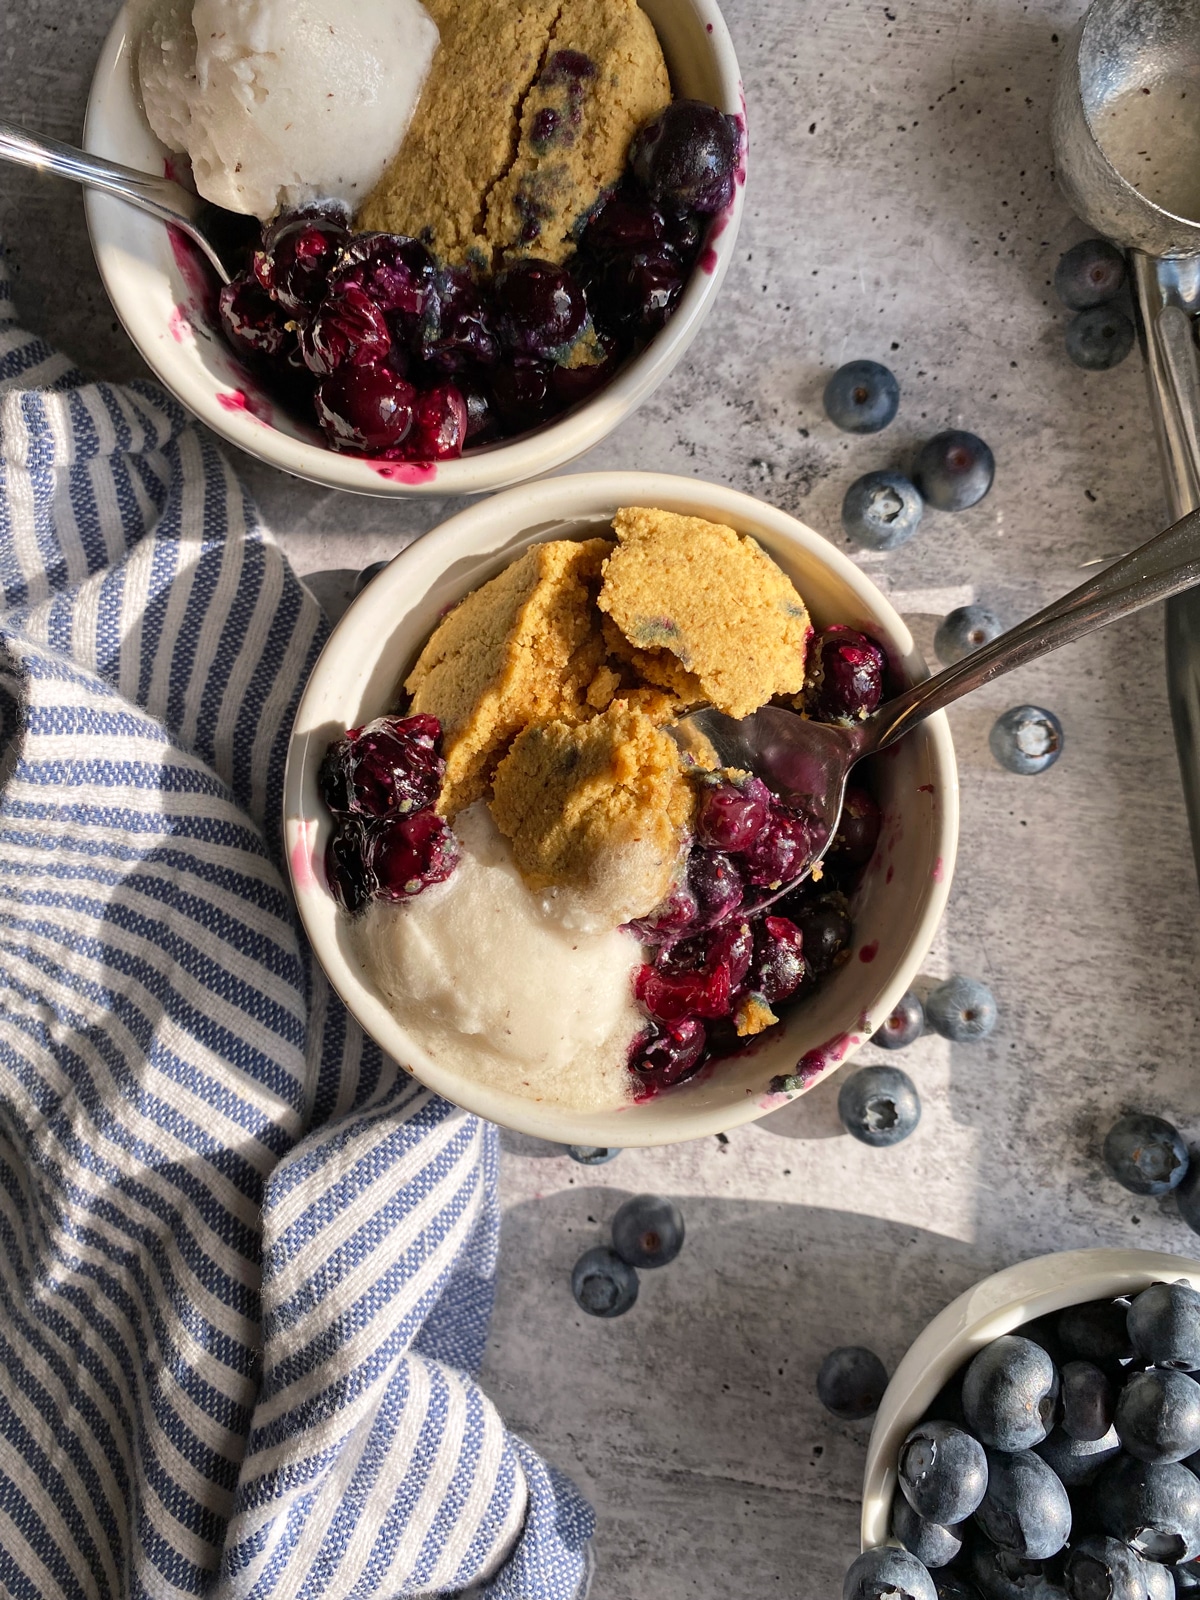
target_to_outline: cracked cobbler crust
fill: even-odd
[[[358,214],[359,227],[420,237],[448,262],[492,269],[524,255],[561,263],[574,249],[573,230],[602,192],[620,179],[633,131],[671,101],[669,78],[653,26],[632,0],[424,0],[440,31],[441,43],[401,150]]]

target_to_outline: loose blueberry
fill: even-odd
[[[994,1546],[983,1538],[968,1546],[968,1572],[985,1600],[1066,1600],[1065,1591],[1056,1580],[1059,1573],[1059,1563],[1053,1558],[1049,1561],[1032,1560]]]
[[[735,120],[704,101],[680,98],[672,101],[665,109],[637,130],[629,147],[629,164],[634,176],[652,198],[676,208],[708,214],[723,210],[732,200],[741,133]]]
[[[832,625],[816,635],[809,644],[804,691],[804,707],[809,716],[820,721],[859,721],[876,709],[882,698],[886,659],[881,646],[858,631],[842,625]]]
[[[1051,766],[1061,754],[1064,737],[1061,722],[1051,711],[1032,705],[1021,705],[1009,709],[997,719],[989,735],[989,747],[996,761],[1007,770],[1020,775],[1036,775]]]
[[[937,1600],[937,1591],[928,1569],[906,1550],[885,1546],[863,1552],[857,1557],[848,1570],[843,1583],[842,1600]]]
[[[811,828],[800,816],[781,805],[775,804],[771,808],[766,825],[741,854],[743,869],[750,883],[774,890],[798,878],[816,853],[817,846]]]
[[[426,295],[415,343],[415,354],[435,371],[456,375],[471,366],[487,368],[495,364],[499,355],[499,341],[494,330],[495,310],[481,287],[464,268],[445,268],[437,274],[432,292]]]
[[[1125,1450],[1140,1461],[1157,1463],[1181,1461],[1200,1448],[1200,1384],[1181,1371],[1154,1368],[1134,1375],[1127,1381],[1116,1402],[1115,1426]]]
[[[348,229],[337,221],[309,215],[284,213],[264,231],[262,246],[253,255],[252,270],[262,288],[292,316],[306,315],[322,297],[330,274],[339,261],[350,236]]]
[[[799,927],[787,917],[767,915],[756,921],[754,929],[754,953],[751,965],[745,977],[745,986],[769,1005],[789,997],[798,987],[807,971],[803,953],[803,936]]]
[[[1048,1464],[1069,1490],[1092,1483],[1103,1467],[1121,1454],[1121,1442],[1112,1426],[1100,1440],[1075,1440],[1059,1426],[1045,1439],[1033,1447]]]
[[[787,905],[789,915],[801,931],[803,952],[808,970],[814,978],[822,976],[844,961],[853,929],[848,903],[840,893],[834,892],[794,907]],[[787,902],[780,901],[779,909]]]
[[[344,366],[322,381],[316,390],[315,401],[318,419],[333,449],[376,454],[401,444],[412,427],[417,394],[413,386],[386,366]]]
[[[1066,1489],[1048,1464],[1031,1449],[1013,1453],[993,1449],[987,1452],[988,1487],[975,1515],[976,1522],[993,1544],[1028,1559],[1044,1560],[1060,1552],[1071,1533],[1072,1511]]]
[[[969,1429],[985,1445],[1004,1452],[1025,1451],[1046,1438],[1058,1418],[1059,1378],[1053,1363],[1042,1347],[1019,1335],[1007,1335],[993,1341],[976,1354],[968,1366],[963,1383],[963,1408]]]
[[[871,859],[881,830],[882,820],[880,809],[870,794],[859,786],[849,785],[846,790],[842,810],[835,835],[826,859],[833,865],[843,861],[855,867],[862,867]]]
[[[707,1040],[706,1027],[697,1017],[685,1016],[675,1021],[653,1023],[642,1038],[629,1065],[648,1089],[660,1090],[667,1088],[687,1077],[700,1063]]]
[[[701,791],[693,829],[701,843],[719,851],[738,852],[751,846],[766,824],[771,807],[771,794],[759,778],[751,777],[740,783],[722,779],[705,786]]]
[[[1060,298],[1069,309],[1080,310],[1102,305],[1114,298],[1123,286],[1126,274],[1124,255],[1112,243],[1103,239],[1088,239],[1080,242],[1065,252],[1059,261],[1054,274],[1054,287]]]
[[[656,1195],[647,1194],[633,1197],[622,1204],[613,1217],[612,1226],[613,1247],[617,1254],[633,1268],[653,1268],[665,1265],[675,1259],[683,1245],[685,1233],[683,1217],[678,1208],[670,1199]]]
[[[375,884],[367,863],[369,836],[365,825],[359,818],[345,817],[340,819],[336,830],[327,844],[325,860],[326,876],[335,897],[347,912],[354,914],[364,907],[374,892]]]
[[[367,864],[376,884],[375,894],[386,900],[401,901],[415,896],[431,885],[444,881],[451,875],[459,858],[458,840],[441,817],[431,810],[421,810],[410,815],[386,819],[375,826],[368,843]]]
[[[923,501],[912,483],[900,474],[892,471],[873,471],[858,478],[847,489],[842,503],[841,518],[844,530],[851,539],[866,548],[878,550],[891,550],[907,542],[917,532],[923,512]]]
[[[218,304],[221,323],[236,351],[253,356],[271,357],[279,355],[289,342],[290,336],[285,325],[286,316],[253,276],[243,274],[222,287]]]
[[[822,1404],[835,1415],[844,1420],[861,1420],[876,1413],[888,1382],[887,1373],[879,1357],[864,1346],[838,1347],[824,1357],[817,1375],[817,1392]]]
[[[1100,1364],[1110,1364],[1130,1358],[1134,1353],[1127,1326],[1128,1302],[1119,1300],[1101,1300],[1081,1303],[1064,1309],[1057,1319],[1057,1332],[1067,1352],[1074,1358]]]
[[[977,980],[957,975],[936,987],[926,997],[925,1010],[927,1021],[937,1033],[955,1042],[970,1042],[986,1037],[993,1031],[997,1020],[997,1008],[990,990]]]
[[[927,1521],[949,1526],[961,1523],[979,1507],[987,1488],[988,1474],[986,1454],[981,1444],[962,1429],[946,1421],[926,1420],[912,1429],[906,1437],[898,1454],[898,1479],[903,1495],[916,1513]]]
[[[572,1270],[571,1284],[573,1296],[581,1309],[590,1315],[607,1318],[619,1316],[628,1311],[637,1300],[639,1284],[636,1271],[614,1251],[606,1247],[593,1247],[581,1256]]]
[[[1132,1300],[1127,1316],[1129,1334],[1137,1353],[1158,1367],[1187,1372],[1200,1371],[1200,1294],[1185,1282],[1154,1284]]]
[[[893,1010],[871,1037],[871,1042],[883,1048],[891,1050],[903,1048],[915,1041],[924,1031],[925,1016],[923,1007],[918,997],[911,991],[907,991],[900,999]]]
[[[334,282],[352,281],[359,284],[379,309],[397,319],[406,333],[417,330],[418,322],[430,308],[438,280],[436,264],[428,249],[415,239],[389,233],[363,233],[354,235],[345,248]]]
[[[1078,312],[1065,329],[1065,346],[1070,359],[1079,367],[1093,371],[1108,370],[1119,364],[1131,353],[1135,340],[1135,326],[1126,314],[1114,306],[1100,306]]]
[[[856,360],[842,365],[829,379],[824,389],[823,402],[828,417],[838,428],[852,433],[873,434],[891,424],[897,413],[900,395],[899,384],[891,371],[881,364],[870,360]],[[885,473],[871,476],[892,476]]]
[[[1092,1493],[1092,1503],[1099,1532],[1124,1541],[1149,1560],[1173,1564],[1200,1556],[1200,1481],[1181,1463],[1149,1464],[1123,1455],[1106,1467],[1097,1480]]]
[[[838,1098],[838,1114],[846,1131],[861,1142],[877,1148],[895,1145],[910,1135],[920,1121],[921,1109],[918,1095],[912,1080],[900,1069],[888,1066],[868,1066],[858,1070],[843,1083]]]
[[[362,366],[382,361],[391,348],[391,335],[384,313],[361,285],[354,281],[339,282],[335,280],[330,285],[312,317],[300,326],[300,352],[308,368],[317,375],[325,376],[345,366]]]
[[[407,459],[429,462],[461,456],[468,432],[468,415],[466,401],[458,388],[452,383],[442,382],[420,393],[415,404],[413,425],[403,444],[403,455]]]
[[[949,430],[933,437],[922,446],[916,461],[913,480],[925,501],[936,509],[949,512],[961,511],[977,504],[990,490],[994,477],[995,464],[992,452],[983,440],[971,433],[960,430]]]
[[[1003,630],[999,619],[985,606],[973,604],[954,609],[944,617],[935,634],[934,647],[939,658],[947,665],[952,665],[997,637]]]
[[[605,1164],[616,1158],[622,1152],[620,1147],[602,1147],[582,1145],[566,1145],[565,1149],[570,1158],[580,1164],[589,1165]]]
[[[351,731],[331,744],[318,772],[318,787],[324,803],[337,815],[356,815],[369,818],[405,815],[433,806],[439,795],[446,764],[438,750],[441,728],[437,718],[423,713],[407,717],[381,717]]]
[[[583,328],[587,315],[587,303],[582,289],[567,270],[547,262],[530,258],[519,261],[496,275],[494,290],[498,312],[498,330],[502,344],[517,356],[543,360],[555,360],[563,357]]]
[[[734,862],[726,853],[694,847],[689,856],[687,872],[687,886],[698,907],[697,926],[701,928],[711,927],[733,915],[741,905],[744,895],[744,885]]]
[[[1164,1119],[1151,1115],[1134,1113],[1122,1117],[1108,1130],[1103,1143],[1103,1161],[1108,1174],[1129,1191],[1140,1195],[1161,1196],[1173,1189],[1182,1181],[1188,1171],[1189,1159],[1187,1148],[1177,1129]]]
[[[1075,1541],[1064,1565],[1064,1584],[1072,1600],[1149,1600],[1156,1578],[1151,1564],[1122,1542],[1105,1536],[1088,1535]]]
[[[1062,1400],[1062,1427],[1071,1438],[1080,1441],[1098,1441],[1106,1436],[1113,1424],[1114,1412],[1114,1396],[1109,1378],[1099,1367],[1085,1361],[1069,1361],[1060,1368]]]
[[[921,1518],[901,1494],[893,1498],[891,1530],[894,1537],[927,1568],[934,1570],[942,1568],[953,1562],[962,1550],[966,1530],[929,1522]]]

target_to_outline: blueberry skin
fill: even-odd
[[[931,1523],[952,1526],[962,1523],[977,1509],[987,1489],[987,1463],[985,1451],[974,1437],[949,1422],[934,1419],[921,1422],[909,1432],[899,1450],[897,1464],[898,1482],[903,1495],[917,1515]]]
[[[817,1377],[817,1393],[823,1405],[842,1420],[860,1420],[876,1412],[888,1382],[887,1372],[880,1358],[873,1352],[863,1347],[838,1347],[823,1358]]]
[[[1114,1426],[1099,1440],[1077,1440],[1070,1437],[1061,1426],[1053,1430],[1047,1438],[1033,1447],[1068,1489],[1083,1487],[1093,1482],[1103,1468],[1122,1453],[1121,1443]]]
[[[1170,1569],[1177,1595],[1188,1594],[1194,1594],[1200,1590],[1200,1561],[1192,1561],[1174,1567]]]
[[[1162,1577],[1170,1581],[1166,1570],[1146,1560],[1121,1541],[1098,1535],[1088,1535],[1073,1542],[1064,1567],[1064,1583],[1071,1600],[1147,1600],[1160,1589]]]
[[[1135,340],[1135,325],[1124,312],[1115,307],[1106,305],[1080,311],[1068,324],[1065,331],[1065,346],[1070,359],[1079,367],[1092,371],[1109,370],[1124,361],[1132,350]]]
[[[1081,1303],[1062,1310],[1057,1321],[1057,1334],[1071,1358],[1102,1364],[1128,1359],[1134,1355],[1134,1347],[1128,1331],[1128,1303],[1120,1300],[1102,1300]]]
[[[1187,1171],[1175,1190],[1178,1211],[1181,1217],[1191,1230],[1200,1234],[1200,1161],[1196,1157],[1195,1152],[1189,1152],[1189,1163]]]
[[[937,510],[955,512],[972,507],[985,497],[993,484],[995,465],[993,453],[984,441],[974,434],[960,430],[949,430],[935,436],[923,445],[917,456],[912,478],[925,501]]]
[[[1017,1452],[987,1451],[988,1489],[975,1514],[975,1521],[992,1543],[1028,1559],[1044,1560],[1058,1553],[1066,1543],[1071,1530],[1072,1512],[1066,1489],[1048,1464],[1031,1449]]]
[[[1063,750],[1064,735],[1061,723],[1055,714],[1044,708],[1026,704],[1010,708],[997,719],[989,734],[989,747],[994,758],[1001,767],[1018,775],[1028,776],[1040,774],[1057,761]]]
[[[945,615],[935,634],[934,646],[937,656],[945,665],[953,665],[997,637],[1003,630],[1002,625],[994,613],[984,605],[972,604],[956,608]]]
[[[923,515],[923,501],[915,486],[900,473],[880,469],[861,476],[850,485],[843,499],[841,514],[843,528],[849,537],[866,548],[884,551],[894,549],[907,542],[917,531]]]
[[[992,1032],[997,1020],[997,1008],[990,990],[978,980],[956,976],[939,985],[928,994],[925,1003],[926,1019],[936,1032],[955,1042],[968,1042],[984,1038]]]
[[[603,1147],[568,1145],[563,1148],[573,1160],[581,1164],[590,1165],[604,1164],[616,1158],[621,1152],[620,1147]]]
[[[1139,1554],[1171,1565],[1200,1556],[1200,1481],[1181,1463],[1148,1464],[1123,1454],[1100,1473],[1092,1491],[1092,1506],[1099,1531],[1130,1544]]]
[[[1188,1372],[1200,1370],[1200,1295],[1186,1283],[1161,1283],[1150,1286],[1132,1301],[1127,1314],[1128,1331],[1136,1352],[1155,1366]]]
[[[1167,1193],[1182,1181],[1188,1169],[1189,1159],[1187,1148],[1177,1129],[1164,1119],[1151,1115],[1133,1113],[1120,1118],[1106,1134],[1103,1146],[1103,1162],[1110,1176],[1127,1189],[1138,1195],[1159,1196]]]
[[[1027,1450],[1045,1439],[1057,1420],[1059,1397],[1059,1376],[1051,1360],[1042,1347],[1018,1335],[1006,1335],[994,1341],[976,1354],[966,1370],[963,1387],[963,1405],[968,1427],[977,1438],[992,1449],[1011,1453]]]
[[[868,1066],[858,1070],[843,1083],[838,1098],[838,1114],[847,1132],[860,1141],[875,1148],[893,1146],[909,1136],[917,1126],[921,1113],[920,1101],[913,1081],[900,1069],[887,1066]]]
[[[636,1271],[612,1250],[605,1247],[594,1247],[580,1256],[572,1271],[571,1284],[573,1296],[580,1308],[590,1315],[605,1318],[620,1316],[629,1310],[637,1300],[639,1284]]]
[[[986,1600],[1066,1600],[1066,1592],[1057,1581],[1059,1565],[1056,1561],[1040,1561],[1021,1557],[1010,1551],[1000,1549],[981,1539],[970,1547],[967,1566],[970,1576]]]
[[[949,1527],[924,1520],[916,1513],[903,1495],[896,1495],[893,1501],[891,1525],[893,1535],[902,1545],[931,1571],[947,1566],[958,1556],[963,1546],[965,1531],[962,1527]]]
[[[1114,1424],[1125,1450],[1140,1461],[1153,1463],[1181,1461],[1200,1448],[1200,1384],[1179,1370],[1153,1368],[1130,1377],[1117,1400]]]
[[[924,1030],[925,1018],[924,1008],[919,998],[911,991],[907,991],[898,1002],[890,1014],[872,1035],[870,1042],[884,1049],[893,1050],[906,1047],[920,1037]]]
[[[1114,1417],[1114,1397],[1110,1379],[1100,1368],[1089,1362],[1069,1361],[1060,1368],[1062,1407],[1062,1427],[1069,1437],[1078,1441],[1096,1441],[1104,1438],[1112,1426]]]
[[[899,384],[891,371],[881,364],[870,360],[855,360],[837,369],[827,382],[824,390],[823,401],[827,416],[841,430],[859,434],[873,434],[891,424],[898,410],[900,394]]]
[[[937,1600],[937,1592],[932,1578],[925,1566],[906,1550],[885,1546],[862,1552],[851,1565],[845,1576],[842,1593],[843,1600]]]
[[[624,1202],[614,1215],[611,1228],[614,1251],[631,1267],[642,1268],[662,1267],[675,1259],[683,1245],[685,1234],[683,1217],[676,1205],[669,1198],[653,1195],[638,1195]]]
[[[1072,310],[1081,310],[1105,304],[1114,298],[1124,284],[1126,273],[1125,259],[1121,252],[1106,239],[1089,239],[1080,242],[1065,252],[1058,262],[1054,276],[1054,288],[1065,305]]]

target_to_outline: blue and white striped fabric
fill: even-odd
[[[226,1600],[479,1593],[505,1600],[572,1600],[586,1589],[592,1514],[569,1482],[511,1436],[470,1375],[483,1357],[498,1239],[496,1130],[421,1089],[362,1036],[309,960],[281,874],[279,817],[285,744],[299,692],[324,636],[318,606],[291,573],[211,441],[155,387],[87,385],[62,357],[15,326],[7,277],[0,264],[0,1403],[0,1593],[17,1600],[207,1595]]]

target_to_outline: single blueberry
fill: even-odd
[[[1100,1440],[1079,1440],[1071,1438],[1062,1427],[1057,1427],[1042,1441],[1033,1447],[1048,1464],[1068,1489],[1078,1488],[1092,1483],[1103,1467],[1121,1454],[1121,1443],[1113,1426]]]
[[[873,1147],[887,1147],[898,1143],[911,1134],[919,1122],[921,1111],[919,1098],[913,1081],[900,1069],[887,1066],[868,1066],[857,1071],[843,1083],[838,1098],[838,1114],[847,1132],[860,1141]]]
[[[1187,1372],[1200,1371],[1200,1295],[1187,1282],[1155,1283],[1133,1299],[1127,1314],[1128,1332],[1137,1353],[1156,1366]]]
[[[949,1527],[924,1520],[916,1513],[903,1495],[895,1495],[893,1502],[891,1528],[893,1536],[926,1567],[932,1570],[948,1566],[962,1551],[965,1531],[962,1527]]]
[[[939,659],[947,665],[952,665],[997,637],[1003,630],[999,620],[991,610],[981,604],[971,604],[954,609],[944,617],[935,634],[934,647]]]
[[[1063,303],[1071,309],[1077,311],[1104,304],[1114,298],[1124,284],[1126,272],[1125,260],[1121,251],[1106,239],[1087,239],[1068,249],[1059,260],[1054,276],[1054,287]]]
[[[1058,1317],[1057,1326],[1058,1335],[1070,1357],[1101,1364],[1124,1360],[1135,1354],[1127,1326],[1129,1303],[1123,1300],[1101,1300],[1081,1303],[1064,1309]]]
[[[928,995],[925,1002],[925,1013],[930,1026],[939,1034],[955,1042],[968,1042],[984,1038],[993,1031],[997,1020],[997,1008],[990,990],[977,980],[958,975],[935,987]]]
[[[884,1545],[864,1552],[857,1557],[848,1570],[843,1583],[842,1600],[937,1600],[937,1591],[928,1569],[906,1550]]]
[[[888,1050],[900,1049],[909,1045],[924,1032],[925,1012],[920,1000],[912,991],[907,991],[896,1004],[892,1011],[871,1036],[871,1042]]]
[[[1064,1567],[1064,1583],[1071,1600],[1148,1600],[1158,1580],[1151,1564],[1121,1541],[1100,1535],[1087,1535],[1073,1542]],[[1168,1575],[1160,1568],[1163,1578]]]
[[[994,758],[1004,769],[1020,775],[1036,775],[1045,770],[1057,760],[1062,750],[1064,739],[1062,725],[1056,715],[1045,708],[1025,704],[1010,708],[997,719],[989,734],[989,747]]]
[[[637,1298],[639,1285],[636,1271],[610,1248],[594,1247],[581,1256],[572,1270],[571,1286],[576,1303],[590,1315],[606,1318],[622,1315],[632,1307]]]
[[[1057,1581],[1060,1574],[1060,1565],[1056,1559],[1043,1561],[1022,1557],[1011,1551],[998,1548],[985,1539],[979,1539],[970,1546],[967,1567],[970,1576],[986,1600],[1066,1600],[1066,1592]]]
[[[841,517],[843,528],[849,537],[867,549],[891,550],[905,543],[916,533],[923,514],[923,501],[912,483],[898,472],[883,470],[868,473],[855,480],[846,491],[842,504]]]
[[[1143,1462],[1178,1462],[1200,1449],[1200,1384],[1180,1370],[1152,1368],[1133,1375],[1126,1383],[1117,1400],[1114,1422],[1125,1451]]]
[[[996,1339],[979,1351],[968,1365],[963,1384],[963,1408],[969,1429],[980,1441],[994,1449],[1007,1452],[1022,1452],[1045,1439],[1057,1421],[1060,1378],[1049,1356],[1038,1344],[1018,1335],[1009,1335]]]
[[[1080,311],[1069,322],[1065,331],[1065,346],[1070,359],[1079,367],[1092,371],[1107,370],[1119,364],[1131,353],[1135,340],[1135,329],[1132,321],[1124,312],[1113,306],[1105,305]]]
[[[961,511],[977,504],[990,490],[994,477],[995,465],[993,453],[983,440],[964,430],[948,430],[927,441],[919,451],[912,476],[916,486],[926,502],[938,510],[950,512]]]
[[[898,1480],[902,1493],[917,1514],[927,1521],[949,1526],[961,1523],[977,1509],[987,1489],[988,1473],[985,1451],[977,1439],[951,1423],[939,1420],[925,1420],[912,1429],[900,1447],[897,1464]]]
[[[816,1387],[819,1399],[828,1410],[843,1420],[860,1420],[876,1412],[888,1383],[887,1373],[880,1358],[871,1350],[859,1346],[837,1347],[825,1356],[818,1371]]]
[[[829,419],[842,430],[862,434],[876,433],[891,423],[898,410],[900,393],[899,384],[891,371],[881,364],[870,360],[855,360],[840,367],[828,380],[824,390],[823,403]]]
[[[1162,1196],[1181,1183],[1188,1169],[1189,1157],[1185,1143],[1176,1128],[1164,1119],[1153,1115],[1134,1113],[1122,1117],[1108,1130],[1103,1143],[1103,1161],[1108,1174],[1124,1187],[1137,1195]]]
[[[1113,1425],[1114,1411],[1114,1396],[1109,1378],[1099,1367],[1085,1361],[1069,1361],[1060,1368],[1062,1403],[1062,1427],[1071,1438],[1082,1441],[1096,1441],[1102,1439]]]
[[[652,1194],[633,1196],[622,1204],[613,1217],[612,1228],[613,1248],[630,1266],[640,1268],[660,1267],[675,1259],[683,1245],[685,1232],[683,1217],[678,1208],[670,1199]]]
[[[975,1521],[992,1543],[1028,1559],[1045,1560],[1061,1551],[1071,1532],[1072,1512],[1066,1489],[1050,1466],[1032,1450],[1013,1452],[991,1450],[987,1452],[988,1488],[975,1514]]]
[[[563,1148],[572,1159],[580,1164],[591,1165],[604,1164],[616,1158],[621,1152],[621,1147],[601,1147],[582,1145],[568,1145]]]
[[[1124,1541],[1150,1560],[1173,1564],[1200,1556],[1200,1480],[1180,1463],[1144,1463],[1124,1454],[1106,1467],[1096,1480],[1091,1501],[1099,1532]]]

